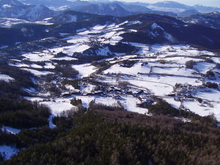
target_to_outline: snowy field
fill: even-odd
[[[11,156],[16,155],[19,151],[16,149],[10,146],[5,145],[1,145],[3,146],[0,146],[0,151],[2,155],[4,155],[6,160],[10,159]]]
[[[83,64],[81,65],[73,65],[73,69],[74,68],[79,71],[78,79],[79,78],[88,77],[97,70],[97,68],[93,66],[92,66],[89,64]]]
[[[114,65],[110,68],[104,71],[104,74],[113,73],[120,74],[118,73],[122,74],[125,74],[136,75],[140,72],[141,73],[149,73],[150,69],[150,67],[148,66],[141,66],[141,63],[138,63],[136,64],[132,67],[130,68],[122,67],[118,64]]]
[[[4,131],[14,134],[16,134],[18,133],[22,130],[14,128],[6,126],[2,126],[2,131]]]
[[[202,77],[203,74],[210,70],[214,70],[216,64],[212,63],[204,62],[204,60],[198,57],[202,54],[207,54],[217,62],[220,60],[214,56],[213,52],[201,51],[187,45],[171,45],[173,46],[165,45],[156,45],[150,46],[142,44],[134,43],[130,43],[140,48],[139,53],[142,52],[146,57],[151,56],[156,56],[156,58],[141,58],[131,67],[124,67],[120,65],[120,61],[127,60],[134,57],[138,57],[140,55],[130,55],[120,56],[115,62],[114,59],[109,59],[108,61],[115,64],[103,71],[100,75],[103,79],[99,81],[115,85],[121,81],[127,81],[136,88],[144,88],[151,92],[152,95],[158,96],[163,98],[169,103],[176,108],[180,108],[180,102],[176,101],[171,97],[166,96],[173,93],[175,85],[179,83],[184,84],[189,84],[196,87],[201,86],[203,82]],[[54,55],[48,55],[47,52],[60,52],[62,49],[66,54],[68,51],[75,52],[83,51],[88,48],[84,45],[76,46],[80,43],[87,42],[89,34],[93,33],[97,33],[101,30],[107,33],[101,35],[107,38],[111,38],[110,43],[118,40],[113,37],[118,35],[119,25],[115,26],[116,25],[100,26],[98,25],[88,30],[86,28],[79,32],[77,36],[67,37],[66,39],[69,43],[73,43],[74,45],[67,48],[55,48],[43,51],[46,54],[39,53],[27,54],[23,55],[25,59],[29,59],[32,61],[40,61],[44,60],[48,61],[45,67],[53,68],[55,66],[49,61],[54,58]],[[212,102],[213,107],[205,107],[195,100],[193,101],[184,101],[183,104],[184,108],[191,110],[193,112],[202,116],[206,116],[211,114],[215,115],[218,121],[220,121],[220,109],[218,112],[220,97],[220,91],[213,89],[209,92],[205,92],[201,90],[197,90],[194,97],[200,98]],[[124,100],[118,100],[127,110],[144,114],[147,114],[147,109],[137,107],[138,100],[130,96],[122,96]],[[72,65],[73,68],[79,71],[78,79],[88,77],[98,69],[90,64],[82,64],[80,65]],[[114,103],[113,98],[100,98],[100,96],[82,96],[84,95],[75,97],[82,99],[84,107],[88,107],[90,101],[95,99],[97,102],[101,99],[104,104]],[[72,107],[68,103],[60,101],[59,103],[50,102],[46,103],[51,109],[58,109],[59,112]],[[39,66],[32,64],[31,67],[36,69],[25,69],[38,76],[45,75],[54,73],[43,71],[36,71]],[[85,94],[94,90],[95,86],[91,84],[82,88],[81,92]],[[192,69],[186,68],[185,63],[191,60],[197,62]],[[111,76],[113,74],[119,74],[122,75],[118,77]],[[215,82],[220,83],[220,78],[216,78]],[[57,115],[56,111],[53,110],[53,115]],[[166,61],[162,64],[160,60]],[[178,56],[174,55],[178,54]]]

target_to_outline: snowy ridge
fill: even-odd
[[[14,25],[24,23],[29,23],[31,22],[22,19],[12,18],[0,18],[0,27],[4,27],[9,28]]]
[[[0,74],[0,80],[2,81],[9,82],[14,80],[15,79],[9,76],[4,74]]]
[[[159,25],[157,23],[153,23],[151,26],[151,31],[149,32],[152,37],[157,37],[161,36],[161,33],[157,30],[162,30],[163,31],[163,35],[167,40],[172,42],[173,44],[175,41],[171,34],[168,33],[164,31],[164,28],[163,28]]]
[[[163,28],[156,23],[153,23],[151,26],[152,29],[154,30],[158,28],[162,30],[165,30]]]
[[[37,21],[42,20],[49,17],[54,16],[54,12],[45,6],[41,5],[25,5],[15,0],[11,0],[9,1],[2,1],[0,4],[1,14],[0,12],[0,17],[5,18],[11,18],[24,19],[27,21]]]
[[[150,8],[148,9],[159,11],[171,12],[178,13],[186,11],[185,9],[179,8],[174,8],[164,7],[160,7],[152,5],[146,7]]]

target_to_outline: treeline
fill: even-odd
[[[123,111],[109,111],[99,110],[97,111],[89,111],[85,114],[79,114],[72,120],[73,128],[58,135],[55,140],[28,148],[28,149],[20,152],[9,160],[2,163],[3,165],[14,164],[40,164],[55,164],[64,165],[68,164],[93,165],[106,165],[115,164],[127,165],[156,164],[154,165],[175,164],[181,165],[183,164],[214,165],[220,163],[220,132],[217,128],[201,125],[202,132],[197,129],[198,125],[194,125],[193,123],[184,123],[180,120],[178,120],[164,116],[149,117],[149,116]]]
[[[8,82],[2,81],[0,81],[0,126],[3,125],[12,127],[20,129],[26,129],[36,127],[40,127],[48,124],[47,120],[50,114],[50,109],[47,107],[36,102],[32,102],[24,99],[21,97],[30,95],[23,90],[21,89],[25,88],[36,87],[36,86],[31,79],[36,77],[32,74],[28,72],[9,65],[5,63],[1,63],[0,68],[0,73],[8,75],[14,79]]]
[[[27,71],[17,68],[19,67],[10,66],[6,63],[1,63],[0,68],[0,70],[1,74],[5,74],[10,76],[10,77],[14,78],[17,84],[24,87],[29,87],[34,86],[34,84],[32,80],[30,79],[36,77],[31,73]]]
[[[36,127],[40,127],[48,124],[48,117],[49,117],[51,113],[49,108],[36,102],[32,102],[27,100],[17,101],[13,101],[6,99],[0,99],[0,124],[20,129],[26,129]]]
[[[150,113],[157,116],[164,115],[172,117],[176,117],[189,119],[192,120],[193,123],[198,123],[203,125],[207,125],[211,126],[216,127],[217,123],[217,122],[216,118],[212,115],[206,116],[207,117],[202,117],[190,111],[184,110],[177,110],[177,109],[173,107],[165,101],[160,98],[155,98],[157,104],[149,104],[148,107],[148,113]]]
[[[3,74],[7,75],[15,79],[9,82],[6,82],[2,80],[0,80],[0,98],[5,98],[18,99],[20,95],[29,95],[24,91],[21,89],[24,88],[36,87],[31,78],[35,78],[35,76],[29,72],[24,70],[22,70],[16,67],[10,66],[8,64],[4,63],[0,63],[0,73]]]
[[[77,78],[77,75],[80,73],[78,71],[71,67],[71,65],[56,65],[55,71],[59,73],[63,73],[62,74],[63,77],[72,78]]]
[[[5,145],[14,147],[16,149],[25,149],[29,147],[34,146],[41,144],[50,142],[54,141],[58,134],[64,131],[58,127],[53,129],[51,129],[47,126],[45,126],[41,127],[32,129],[22,130],[17,134],[12,134],[6,131],[0,129],[0,145]],[[1,163],[1,159],[0,161]]]
[[[74,98],[70,100],[70,102],[74,107],[69,110],[63,112],[58,115],[59,116],[54,117],[52,122],[61,130],[67,130],[73,127],[73,118],[77,115],[75,114],[81,113],[85,113],[87,109],[82,105],[82,101],[83,100]]]
[[[119,101],[114,105],[110,106],[111,105],[107,105],[100,103],[95,103],[95,100],[92,100],[89,104],[89,110],[101,110],[116,111],[125,111],[124,107],[123,107]]]

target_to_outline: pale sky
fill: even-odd
[[[206,6],[219,7],[220,7],[220,0],[175,0],[173,1],[177,2],[187,5],[192,6],[198,4]],[[135,2],[139,1],[140,2],[153,3],[165,1],[169,1],[167,0],[157,0],[159,1],[155,0],[120,0],[122,1],[131,2]]]

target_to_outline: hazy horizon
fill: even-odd
[[[200,5],[214,7],[220,7],[220,0],[174,0],[172,1],[176,2],[190,6],[196,5]],[[119,0],[117,1],[132,2],[139,2],[152,3],[163,2],[163,0],[158,0],[159,1],[151,0]],[[87,0],[90,1],[94,1],[92,0]],[[75,0],[71,0],[69,1],[73,1]],[[105,0],[104,0],[102,1],[107,1]],[[111,0],[113,1],[115,0]],[[165,1],[167,0],[164,0]]]

